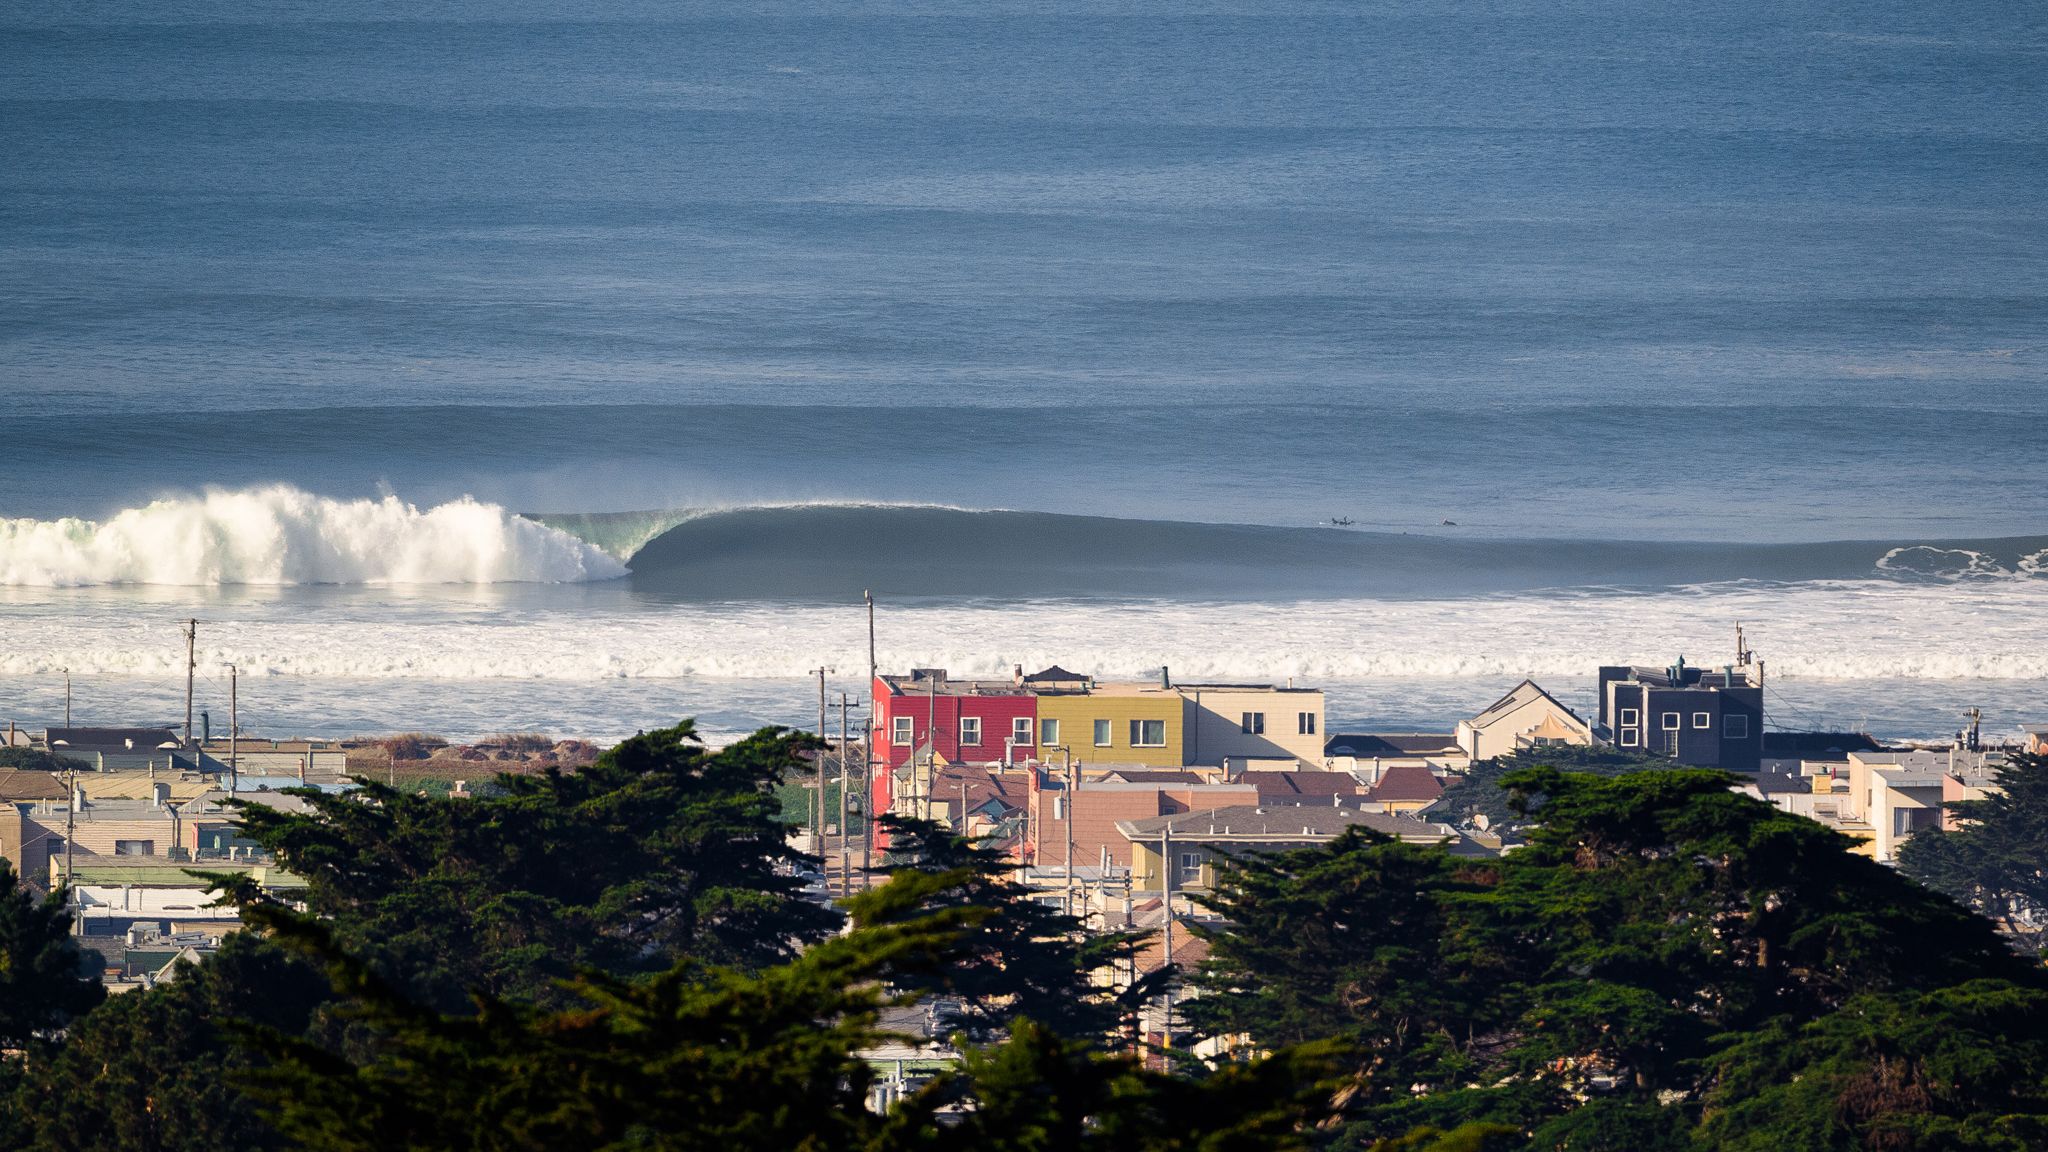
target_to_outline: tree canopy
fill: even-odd
[[[618,974],[663,970],[682,956],[745,967],[778,963],[833,929],[840,917],[800,898],[802,882],[791,873],[805,858],[790,845],[773,788],[815,738],[778,729],[765,730],[716,752],[705,751],[688,722],[628,739],[578,771],[498,776],[491,794],[466,799],[409,794],[368,781],[348,795],[305,793],[311,811],[297,813],[251,805],[242,809],[244,831],[308,884],[302,896],[311,912],[332,921],[337,938],[385,976],[453,1011],[473,993],[546,1001],[557,983],[587,967]]]
[[[259,1039],[271,1064],[255,1078],[257,1097],[295,1147],[321,1152],[368,1152],[395,1147],[436,1150],[788,1149],[1075,1150],[1282,1149],[1308,1146],[1313,1125],[1331,1110],[1337,1065],[1329,1044],[1284,1051],[1197,1083],[1147,1071],[1133,1058],[1108,1055],[1020,1018],[1000,1043],[969,1049],[958,1068],[884,1110],[867,1106],[876,1071],[860,1054],[890,1039],[879,1024],[887,975],[941,964],[956,952],[958,935],[997,913],[943,901],[947,877],[913,870],[856,899],[862,928],[816,944],[788,963],[748,973],[686,961],[649,982],[627,983],[592,973],[570,983],[574,1007],[547,1011],[482,997],[475,1012],[451,1017],[414,1002],[344,950],[327,926],[271,905],[251,913],[294,947],[322,960],[345,999],[343,1011],[372,1039],[355,1058],[280,1032]]]
[[[1995,922],[2028,951],[2039,953],[2048,948],[2048,755],[2013,755],[1998,773],[1996,791],[1982,799],[1959,801],[1946,806],[1961,823],[1951,831],[1932,827],[1917,833],[1900,848],[1898,861],[1901,871],[1968,904]]]
[[[920,903],[850,901],[856,924],[873,925],[892,915],[928,915],[943,909],[980,909],[990,913],[960,927],[945,949],[922,968],[900,968],[892,974],[892,986],[909,992],[946,998],[955,1009],[953,1025],[977,1041],[987,1041],[1022,1016],[1067,1038],[1099,1038],[1110,1032],[1153,988],[1143,981],[1120,992],[1093,979],[1129,960],[1137,938],[1126,933],[1088,934],[1080,921],[1010,878],[1015,869],[1000,854],[933,821],[883,816],[892,846],[883,868],[892,873],[918,872],[944,880]]]
[[[40,899],[20,884],[11,863],[0,857],[0,1049],[21,1049],[67,1026],[71,1020],[91,1010],[105,996],[96,972],[86,972],[82,954],[71,937],[67,896],[62,889]]]
[[[1213,951],[1187,1015],[1216,1035],[1246,1034],[1257,1045],[1341,1038],[1361,1053],[1349,1140],[1393,1139],[1422,1124],[1448,1129],[1473,1120],[1503,1123],[1530,1134],[1528,1147],[1611,1148],[1628,1152],[1692,1148],[1710,1100],[1716,1102],[1715,1140],[1737,1140],[1763,1114],[1720,1109],[1760,1035],[1801,1032],[1866,1010],[1873,996],[1923,1006],[1953,1003],[1925,998],[1971,985],[1983,996],[2039,994],[2040,970],[2018,960],[1985,921],[1890,870],[1849,852],[1847,840],[1822,826],[1735,793],[1723,772],[1668,769],[1609,777],[1527,768],[1505,776],[1511,804],[1538,821],[1525,846],[1498,859],[1472,860],[1355,831],[1327,846],[1225,867],[1214,904],[1231,927],[1208,932]],[[1903,1125],[1915,1101],[1901,1096],[1847,1127],[1856,1139]]]

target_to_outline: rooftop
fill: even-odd
[[[1521,683],[1476,715],[1469,723],[1476,728],[1484,727],[1493,720],[1529,703],[1539,700],[1546,700],[1575,719],[1580,719],[1575,712],[1563,704],[1533,681],[1525,679]],[[1645,669],[1634,669],[1639,673]]]
[[[1456,838],[1456,832],[1447,825],[1428,822],[1409,815],[1369,812],[1353,807],[1310,805],[1242,805],[1117,822],[1118,830],[1131,840],[1158,840],[1164,834],[1174,838],[1212,842],[1296,842],[1334,838],[1350,828],[1360,826],[1405,840],[1435,842]]]
[[[1463,750],[1452,733],[1345,733],[1331,735],[1324,746],[1326,755],[1392,758],[1432,754],[1462,754]]]

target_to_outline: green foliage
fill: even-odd
[[[1522,750],[1507,756],[1476,762],[1427,810],[1429,817],[1463,827],[1474,825],[1476,818],[1484,816],[1487,828],[1498,831],[1530,824],[1527,814],[1515,811],[1501,782],[1510,774],[1537,766],[1612,777],[1631,772],[1672,769],[1672,761],[1649,754],[1615,748],[1560,745]]]
[[[97,975],[84,972],[81,953],[69,936],[70,918],[63,890],[41,899],[20,885],[10,862],[0,857],[0,1049],[21,1049],[65,1027],[72,1019],[91,1010],[105,996]]]
[[[461,1008],[471,992],[543,1002],[556,994],[556,983],[587,967],[619,974],[664,970],[681,957],[747,966],[777,963],[831,930],[838,915],[802,900],[789,867],[806,859],[792,849],[772,790],[812,738],[770,728],[714,754],[704,751],[687,723],[629,739],[580,772],[497,776],[490,794],[463,800],[403,793],[371,782],[348,796],[304,793],[312,811],[298,814],[251,806],[243,809],[244,831],[308,884],[302,896],[312,913],[332,919],[337,937],[381,974],[448,1011]]]
[[[0,769],[6,768],[57,773],[73,770],[78,771],[89,771],[93,765],[77,757],[58,755],[47,750],[16,746],[0,747]]]
[[[1826,1020],[1867,996],[1918,996],[1986,977],[2035,988],[2041,976],[2004,947],[1988,924],[1888,869],[1850,853],[1844,837],[1731,791],[1733,776],[1674,768],[1611,777],[1525,768],[1502,778],[1512,807],[1539,821],[1523,847],[1497,860],[1468,860],[1357,831],[1318,849],[1240,861],[1223,869],[1213,904],[1233,927],[1210,934],[1213,952],[1187,1016],[1218,1036],[1246,1032],[1259,1045],[1339,1037],[1360,1053],[1350,1143],[1394,1139],[1423,1124],[1444,1129],[1479,1120],[1528,1132],[1528,1147],[1641,1151],[1691,1148],[1702,1099],[1744,1036]]]
[[[1802,1024],[1784,1018],[1750,1033],[1733,1036],[1711,1062],[1715,1077],[1702,1128],[1707,1146],[1727,1152],[1776,1152],[1780,1150],[1922,1152],[1965,1150],[2024,1152],[2048,1147],[2048,991],[2000,980],[1980,980],[1932,992],[1860,996],[1833,1013]]]
[[[1069,1038],[1100,1038],[1153,989],[1146,984],[1119,994],[1091,983],[1090,974],[1128,958],[1137,938],[1120,934],[1089,937],[1077,919],[1032,897],[1036,894],[1009,879],[1014,867],[999,854],[932,821],[883,817],[892,847],[884,866],[893,873],[916,872],[941,879],[928,900],[912,905],[855,898],[847,904],[858,926],[885,924],[888,916],[927,915],[946,909],[973,909],[983,913],[958,931],[950,948],[924,968],[892,971],[893,984],[904,991],[947,997],[959,1007],[955,1024],[972,1039],[984,1041],[1004,1031],[1015,1018],[1027,1017]]]
[[[1023,1021],[1009,1042],[970,1053],[960,1068],[881,1114],[865,1107],[874,1072],[858,1053],[887,1039],[878,1026],[884,975],[937,963],[956,949],[954,936],[989,917],[987,910],[946,904],[926,915],[946,880],[914,871],[860,897],[868,926],[815,945],[787,964],[751,973],[686,963],[640,985],[587,975],[571,984],[579,1006],[552,1014],[484,998],[477,1012],[450,1017],[413,1002],[343,950],[327,926],[271,906],[252,913],[289,944],[321,959],[347,1000],[344,1012],[373,1038],[355,1058],[276,1032],[256,1039],[273,1063],[255,1078],[257,1094],[295,1146],[317,1152],[364,1152],[399,1147],[421,1150],[822,1149],[908,1150],[1113,1149],[1120,1151],[1300,1147],[1306,1127],[1327,1115],[1334,1066],[1326,1049],[1288,1052],[1198,1085],[1147,1072],[1131,1059],[1105,1057]],[[938,1112],[959,1107],[956,1124],[938,1124]]]
[[[237,934],[202,966],[181,965],[174,980],[146,991],[131,991],[110,999],[73,1028],[60,1049],[32,1064],[13,1095],[18,1142],[8,1146],[41,1152],[82,1152],[117,1149],[138,1152],[214,1152],[229,1148],[260,1152],[287,1147],[235,1082],[261,1060],[233,1042],[223,1023],[230,1020],[254,1022],[275,1031],[304,1032],[329,992],[316,969],[247,934]]]
[[[1898,852],[1900,870],[1978,910],[2003,928],[2027,950],[2039,953],[2048,947],[2048,755],[2014,755],[1998,773],[1999,791],[1983,799],[1951,803],[1948,807],[1964,823],[1952,831],[1929,829],[1915,834]]]

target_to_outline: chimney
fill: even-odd
[[[1161,685],[1162,689],[1171,689],[1173,686],[1170,674],[1170,667],[1166,665],[1162,664],[1160,671]]]
[[[151,785],[151,796],[152,806],[159,809],[168,807],[170,800],[171,789],[169,784],[164,782],[158,782]]]
[[[1024,684],[1024,666],[1020,663],[1013,666],[1013,686],[1020,687]]]

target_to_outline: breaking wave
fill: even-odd
[[[428,584],[560,583],[610,579],[625,575],[625,567],[590,543],[492,505],[466,498],[423,509],[388,495],[380,499],[336,500],[285,485],[160,500],[101,521],[0,519],[0,586],[71,587],[113,584],[193,586],[343,584],[387,585]]]
[[[1848,541],[1771,544],[1484,537],[1451,531],[1405,533],[1136,519],[906,504],[809,503],[617,513],[519,514],[468,497],[423,509],[393,496],[342,501],[282,485],[164,499],[102,520],[0,519],[0,587],[73,587],[97,585],[233,586],[576,583],[629,577],[635,591],[682,600],[844,600],[867,588],[895,595],[982,598],[1166,598],[1253,601],[1455,597],[1570,588],[1658,589],[1743,581],[1788,584],[1835,580],[1946,584],[2048,577],[2048,537],[1933,541]]]
[[[1784,584],[1828,580],[1940,583],[2048,575],[2048,537],[1952,541],[1839,541],[1773,544],[1479,537],[1450,532],[1406,533],[1128,519],[1021,511],[977,511],[936,506],[818,504],[712,510],[673,517],[664,528],[645,518],[591,525],[615,534],[628,523],[646,540],[626,555],[635,588],[693,599],[842,598],[868,587],[904,595],[991,597],[1167,597],[1232,599],[1438,597],[1581,587],[1662,588],[1745,580]]]

